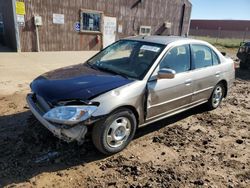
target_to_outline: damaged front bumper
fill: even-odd
[[[36,103],[33,99],[32,94],[28,94],[26,99],[29,107],[34,116],[39,120],[41,124],[42,124],[49,130],[58,138],[67,142],[78,141],[76,142],[81,143],[85,140],[84,139],[87,132],[87,126],[85,125],[80,124],[72,127],[66,128],[64,126],[56,125],[52,124],[43,117],[43,114],[39,108]]]

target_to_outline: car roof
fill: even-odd
[[[150,36],[138,36],[125,38],[125,40],[130,40],[139,41],[155,43],[159,44],[168,45],[168,44],[176,41],[185,40],[190,40],[191,42],[191,39],[185,37],[175,36],[163,36],[154,35]]]

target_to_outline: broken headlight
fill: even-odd
[[[47,120],[52,122],[61,124],[72,125],[83,121],[89,118],[94,113],[97,108],[97,106],[58,106],[60,107],[56,107],[50,110],[46,113],[45,113],[43,117]]]

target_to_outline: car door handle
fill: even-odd
[[[190,84],[191,86],[192,80],[193,79],[189,79],[185,81],[185,85],[189,86]]]
[[[217,71],[215,74],[216,77],[220,77],[221,71]]]

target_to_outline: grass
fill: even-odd
[[[194,36],[189,36],[192,38],[206,41],[213,45],[218,46],[224,47],[227,48],[239,48],[240,44],[243,40],[242,39],[238,39],[224,38],[218,38],[218,39],[210,37]]]

